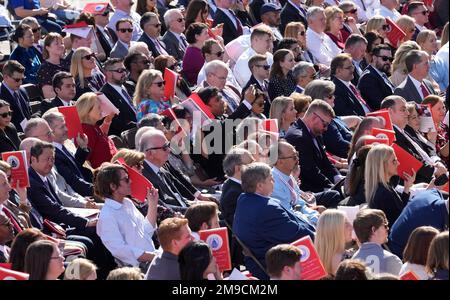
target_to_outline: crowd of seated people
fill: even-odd
[[[9,0],[7,10],[18,21],[10,38],[12,54],[0,67],[0,263],[9,263],[12,270],[28,273],[30,280],[224,280],[232,270],[221,270],[210,245],[201,239],[203,231],[227,227],[232,268],[250,271],[251,279],[302,280],[301,251],[291,243],[309,236],[325,269],[326,279],[345,280],[397,279],[411,271],[421,280],[448,279],[449,157],[448,113],[449,27],[444,1],[399,0],[361,1],[277,1],[192,0],[175,2],[116,0],[101,2],[94,9],[75,7],[77,0],[39,1]],[[17,161],[6,158],[13,151],[27,161],[28,186],[24,187],[16,179]],[[139,180],[152,186],[139,194]],[[376,131],[388,132],[381,136]]]

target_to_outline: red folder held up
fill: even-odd
[[[78,134],[82,135],[83,133],[81,122],[79,117],[78,112],[75,106],[69,106],[65,107],[58,107],[58,111],[64,115],[65,122],[68,129],[68,138],[71,139],[75,138],[79,135]]]
[[[267,131],[277,133],[278,135],[279,131],[278,124],[278,120],[276,119],[266,119],[262,121],[262,125],[263,129]]]
[[[423,163],[418,160],[412,155],[410,154],[405,150],[396,144],[394,143],[392,146],[396,155],[398,162],[399,160],[399,165],[397,169],[398,173],[398,177],[399,175],[402,179],[406,179],[403,175],[404,172],[410,175],[412,175],[412,173],[411,169],[413,169],[417,173],[419,169],[423,166]]]
[[[369,133],[377,138],[379,138],[388,139],[389,145],[393,145],[391,144],[396,141],[395,132],[395,131],[384,129],[376,128],[372,128],[371,133]]]
[[[394,22],[389,18],[386,18],[386,21],[390,28],[387,32],[386,34],[392,46],[397,47],[398,47],[399,40],[400,42],[406,35],[406,33]]]
[[[178,81],[178,77],[179,75],[175,72],[167,68],[165,68],[164,75],[165,86],[164,93],[165,98],[168,100],[174,97],[175,93],[176,86]]]
[[[304,280],[317,280],[326,276],[327,273],[312,242],[310,236],[306,236],[296,241],[291,244],[297,247],[301,250],[302,254],[301,259],[301,266],[302,270],[301,279]]]
[[[30,187],[28,172],[28,160],[26,156],[26,152],[23,150],[21,151],[3,152],[1,155],[3,161],[7,162],[11,167],[11,185],[14,189],[17,185],[17,181],[19,183],[19,187]]]
[[[226,227],[221,228],[212,229],[200,231],[198,232],[201,240],[206,242],[210,246],[212,253],[215,258],[221,272],[226,270],[230,270],[232,269],[230,252],[228,236],[228,231]]]
[[[366,116],[379,117],[377,118],[382,119],[384,125],[384,129],[391,130],[393,130],[393,127],[392,122],[389,113],[390,112],[386,109],[382,109],[384,110],[380,110],[373,112],[367,113]]]
[[[137,199],[144,204],[145,200],[146,202],[147,190],[153,188],[153,186],[151,182],[144,176],[126,164],[123,158],[118,158],[117,162],[124,166],[127,169],[130,181],[131,181],[130,185],[131,189],[131,196]]]
[[[0,280],[28,280],[29,276],[29,274],[12,270],[5,268],[0,267]]]
[[[368,145],[375,144],[373,145],[379,144],[383,144],[390,145],[389,140],[386,138],[379,138],[373,137],[375,138],[370,138],[366,139],[364,145]]]

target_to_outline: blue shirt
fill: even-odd
[[[19,7],[23,7],[25,9],[37,9],[41,8],[39,0],[9,0],[8,2],[10,7],[14,9]]]
[[[31,48],[33,47],[28,48],[24,48],[18,45],[10,55],[10,60],[15,60],[19,62],[25,69],[25,78],[23,82],[24,84],[28,83],[37,84],[37,76],[39,68],[40,68],[41,62],[36,52]]]
[[[279,200],[281,206],[295,214],[295,215],[301,219],[307,218],[307,221],[316,226],[320,213],[308,207],[306,202],[300,197],[301,191],[293,176],[288,176],[284,174],[275,167],[272,168],[272,172],[274,183],[274,188],[271,197]],[[294,187],[293,193],[294,192],[296,197],[295,202],[291,203],[292,196],[291,189],[288,182],[291,177]],[[293,206],[298,206],[296,205],[300,206],[300,211],[293,211]]]
[[[442,59],[438,57],[433,58],[435,59],[430,60],[430,69],[429,73],[431,76],[438,84],[441,91],[445,91],[449,84],[449,74],[448,63],[447,63]]]

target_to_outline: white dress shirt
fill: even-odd
[[[107,26],[109,28],[115,31],[116,29],[116,24],[119,20],[123,18],[132,20],[133,25],[133,29],[132,40],[134,41],[138,41],[141,36],[143,32],[143,31],[140,26],[140,22],[141,16],[137,13],[134,11],[130,11],[129,15],[127,12],[126,12],[116,8],[116,9]]]
[[[257,54],[257,53],[254,49],[250,47],[241,54],[236,63],[233,69],[233,73],[237,81],[241,87],[242,88],[246,85],[250,78],[252,74],[248,66],[248,62],[253,56]],[[271,66],[273,63],[273,56],[271,53],[267,52],[265,54],[267,57],[267,63]]]
[[[422,82],[420,82],[413,77],[409,75],[407,76],[410,78],[419,94],[423,100],[424,97],[421,86],[422,84]],[[427,86],[426,89],[428,90]]]
[[[380,5],[380,7],[377,11],[376,9],[377,14],[382,16],[386,18],[390,18],[392,21],[396,22],[401,16],[401,14],[396,10],[395,9],[391,10],[386,7],[382,5]]]
[[[234,87],[239,90],[240,93],[242,89],[234,76],[234,75],[232,71],[227,64],[227,69],[228,73],[227,76],[226,85],[230,85]],[[203,83],[202,82],[206,80],[206,76],[205,69],[206,61],[205,63],[201,69],[198,74],[197,81],[197,86],[199,86]]]
[[[155,251],[155,247],[152,238],[156,228],[150,223],[148,219],[139,212],[130,199],[124,198],[123,203],[107,198],[106,197],[104,206],[101,211],[97,225],[97,233],[105,246],[111,253],[114,257],[127,264],[134,266],[139,266],[138,258],[145,252],[150,252]]]
[[[307,48],[318,62],[325,65],[329,67],[333,58],[338,55],[342,51],[337,46],[331,39],[329,36],[324,33],[319,34],[310,28],[306,29],[306,44]]]

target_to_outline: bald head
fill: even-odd
[[[20,143],[19,150],[24,150],[29,161],[30,157],[30,151],[33,146],[38,142],[41,141],[37,138],[31,137],[27,137]]]

